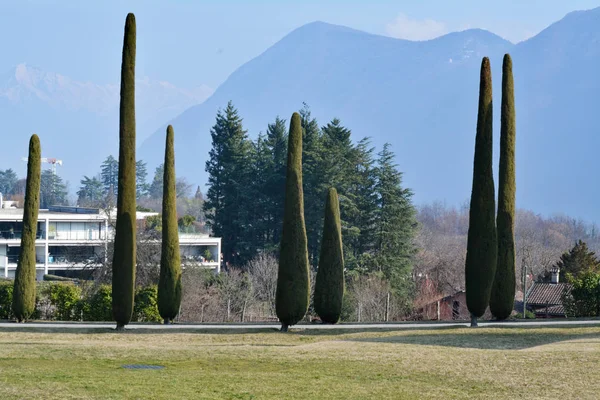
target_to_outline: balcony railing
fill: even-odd
[[[98,259],[96,255],[92,254],[88,255],[48,255],[48,265],[59,264],[91,264],[98,263]]]
[[[182,261],[194,262],[205,263],[212,263],[217,262],[213,259],[207,259],[204,257],[200,255],[182,255],[181,258]]]
[[[7,260],[8,264],[17,264],[19,260],[19,256],[17,255],[9,255],[5,257],[7,257]],[[36,264],[44,264],[44,259],[37,256],[36,257]]]
[[[8,230],[2,230],[4,231],[0,231],[0,238],[5,239],[11,239],[20,240],[22,236],[22,231]],[[45,239],[45,231],[43,230],[37,230],[36,235],[36,239]]]
[[[104,231],[93,230],[83,231],[65,231],[60,230],[56,231],[48,231],[48,239],[51,240],[106,240],[106,232]]]

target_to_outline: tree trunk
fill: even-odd
[[[474,314],[471,314],[471,325],[469,326],[474,327],[478,327],[477,318]]]
[[[169,325],[171,322],[172,321],[168,318],[165,318],[164,321],[164,325]]]
[[[125,331],[125,324],[121,323],[117,323],[117,325],[115,329],[117,331]]]
[[[283,332],[288,332],[288,328],[290,327],[286,324],[282,324],[280,331]]]

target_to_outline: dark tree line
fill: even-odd
[[[305,222],[308,242],[309,262],[314,270],[317,266],[321,244],[325,203],[329,188],[335,187],[339,194],[340,210],[345,264],[348,269],[360,273],[378,272],[391,281],[395,290],[405,293],[410,289],[409,278],[415,249],[413,239],[416,227],[415,211],[411,201],[412,192],[402,186],[402,173],[398,171],[390,144],[377,153],[367,137],[354,144],[349,130],[337,118],[320,127],[306,105],[299,111],[303,136],[302,159]],[[243,266],[258,253],[266,251],[278,251],[281,238],[286,174],[288,130],[286,121],[278,117],[254,141],[250,139],[236,108],[229,102],[226,108],[217,113],[215,125],[211,128],[212,146],[206,168],[210,178],[204,209],[213,235],[223,237],[223,259],[229,265]]]

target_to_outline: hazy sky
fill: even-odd
[[[89,80],[99,83],[117,83],[119,79],[120,57],[124,21],[127,11],[136,13],[138,32],[138,53],[137,74],[171,82],[186,87],[202,84],[215,88],[243,63],[258,55],[295,28],[316,20],[343,25],[373,33],[416,40],[428,39],[452,31],[474,28],[484,28],[516,43],[534,35],[571,11],[599,7],[600,0],[435,0],[355,1],[351,0],[257,1],[207,1],[193,0],[165,1],[141,0],[137,1],[27,0],[0,0],[0,73],[10,70],[14,65],[23,62],[80,80]]]

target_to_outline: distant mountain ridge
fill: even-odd
[[[110,154],[117,155],[119,94],[120,88],[118,84],[101,85],[90,82],[80,82],[58,73],[45,71],[39,68],[22,63],[11,70],[0,75],[0,117],[6,130],[11,135],[5,135],[3,147],[0,151],[2,158],[1,169],[12,167],[23,174],[25,168],[19,157],[25,155],[29,136],[34,132],[40,135],[43,153],[64,160],[64,167],[59,171],[64,178],[72,182],[70,190],[74,193],[83,174],[93,175],[98,172],[101,161]],[[136,109],[138,140],[142,141],[159,126],[194,104],[200,103],[212,94],[213,90],[206,86],[191,88],[179,88],[167,82],[141,78],[136,81]]]
[[[600,125],[595,115],[600,105],[600,7],[593,10],[571,13],[532,38],[518,44],[513,44],[489,32],[477,29],[453,33],[429,41],[415,42],[374,35],[343,27],[317,22],[296,29],[270,48],[238,69],[203,103],[190,108],[171,121],[176,133],[177,173],[196,183],[206,183],[204,168],[211,142],[209,131],[215,120],[216,111],[232,100],[244,119],[244,124],[253,138],[278,116],[287,118],[306,101],[322,126],[336,116],[352,130],[354,140],[370,135],[378,149],[387,141],[392,144],[401,170],[405,172],[405,184],[414,190],[416,202],[442,200],[458,206],[470,197],[480,63],[483,56],[490,56],[493,71],[495,140],[499,139],[500,100],[502,60],[503,53],[511,53],[514,64],[517,122],[517,205],[546,214],[560,212],[600,222],[600,211],[595,200],[600,194],[600,184],[585,185],[580,182],[595,182],[596,149],[600,144]],[[164,139],[164,125],[141,145],[139,152],[146,159],[159,162]],[[497,160],[493,169],[497,175]]]

